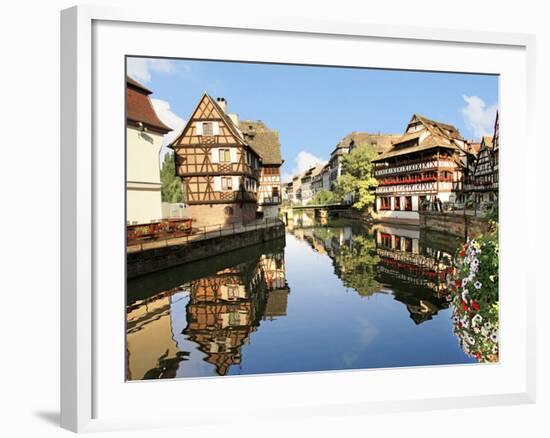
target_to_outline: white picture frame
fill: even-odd
[[[241,387],[244,405],[233,410],[210,404],[208,410],[217,412],[218,421],[229,421],[234,412],[270,423],[282,415],[291,418],[364,413],[528,403],[535,400],[534,276],[527,262],[513,258],[519,241],[508,231],[534,222],[535,208],[514,210],[505,199],[518,198],[523,205],[535,206],[534,195],[535,171],[522,159],[516,160],[516,185],[507,177],[512,161],[506,145],[521,140],[526,153],[535,153],[534,122],[534,36],[530,35],[333,22],[323,22],[264,17],[232,19],[230,23],[213,12],[204,17],[185,11],[153,8],[146,11],[105,7],[77,6],[61,12],[62,155],[61,160],[61,365],[61,426],[77,432],[119,429],[195,425],[207,421],[198,403],[183,416],[161,404],[139,411],[130,402],[127,411],[116,407],[139,396],[158,400],[159,394],[165,394],[168,401],[184,384],[186,392],[198,394],[202,390],[232,391]],[[224,59],[299,62],[301,54],[290,49],[290,41],[309,46],[308,59],[300,62],[323,65],[346,65],[344,47],[372,47],[372,60],[366,66],[390,68],[493,73],[501,75],[501,190],[503,202],[501,208],[501,264],[503,295],[501,315],[502,359],[498,365],[475,367],[424,367],[409,369],[349,371],[272,376],[268,375],[215,379],[187,379],[160,383],[124,383],[120,340],[108,341],[123,324],[123,312],[118,297],[111,309],[102,298],[106,284],[119,283],[122,249],[107,255],[105,242],[122,242],[124,217],[113,225],[104,216],[119,200],[123,189],[107,190],[123,183],[123,144],[117,141],[124,129],[124,114],[120,107],[124,86],[122,53],[135,55],[199,57],[189,49],[159,43],[158,35],[173,36],[179,32],[204,42],[204,59],[216,59],[214,43],[223,33],[228,38],[278,42],[263,59],[239,49],[226,49]],[[479,379],[480,388],[474,392],[461,388],[424,388],[423,394],[408,385],[409,380],[448,375]],[[465,58],[452,61],[446,57],[422,60],[406,57],[406,50],[413,47],[421,52],[461,53]],[[104,139],[122,148],[108,164],[98,146]],[[112,97],[112,126],[103,120],[105,95]],[[272,391],[271,404],[245,397],[255,392]],[[404,56],[385,60],[379,44],[390,50],[401,50]],[[145,28],[150,39],[136,47]],[[296,388],[291,401],[283,397],[290,388]],[[370,397],[353,390],[363,385]],[[511,328],[512,308],[519,309]],[[386,383],[390,377],[395,385],[390,391]],[[278,48],[289,49],[286,55],[278,54]],[[103,67],[111,60],[110,73]],[[316,50],[323,43],[323,53]]]

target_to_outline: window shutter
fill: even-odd
[[[211,159],[212,163],[219,163],[219,149],[217,148],[211,148]]]
[[[203,135],[202,122],[195,122],[195,127],[196,135]]]
[[[221,177],[217,176],[215,177],[214,178],[214,191],[221,191]]]
[[[213,135],[215,136],[219,135],[219,122],[213,122]]]
[[[237,176],[233,176],[232,179],[232,185],[233,191],[235,191],[239,190],[239,177]]]
[[[234,163],[238,162],[237,155],[237,148],[232,148],[234,147],[230,148],[230,159],[232,163]]]

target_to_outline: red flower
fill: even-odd
[[[469,308],[466,302],[465,301],[461,301],[461,304],[464,311],[468,311],[469,309]]]
[[[474,355],[476,359],[480,359],[481,357],[481,353],[479,352],[475,352]]]
[[[472,300],[471,303],[472,308],[476,311],[478,311],[480,308],[479,304],[476,302],[478,301]]]
[[[462,283],[461,280],[456,280],[455,283],[456,286],[459,287],[460,287]]]
[[[465,251],[460,251],[459,254],[460,257],[464,257],[465,255]]]

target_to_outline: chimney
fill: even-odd
[[[225,113],[227,113],[227,102],[225,98],[223,97],[219,97],[216,99],[217,103],[223,111]]]

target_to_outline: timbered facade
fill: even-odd
[[[492,182],[494,194],[496,199],[498,199],[499,183],[499,115],[497,110],[494,129],[493,144],[492,162],[493,166],[493,180]]]
[[[499,143],[499,129],[498,114],[497,112],[494,128],[494,136],[483,136],[481,143],[476,159],[466,179],[467,181],[464,188],[465,198],[475,203],[476,206],[487,206],[498,200],[498,165]]]
[[[301,201],[302,205],[306,205],[312,199],[315,194],[315,182],[317,178],[321,173],[324,167],[325,166],[321,164],[317,164],[306,171],[301,177]]]
[[[257,212],[258,218],[277,218],[279,214],[279,210],[282,196],[281,190],[280,169],[283,162],[281,155],[278,132],[270,130],[262,121],[244,120],[239,123],[240,129],[246,142],[259,154],[261,162]]]
[[[437,122],[415,114],[409,123],[403,136],[393,143],[393,147],[373,160],[374,166],[374,175],[378,182],[376,193],[376,214],[378,219],[416,222],[419,218],[418,212],[425,209],[439,210],[444,202],[456,200],[456,194],[461,191],[467,146],[465,141],[454,126]]]
[[[194,226],[218,224],[245,223],[255,219],[260,175],[260,156],[245,140],[238,126],[237,115],[226,114],[227,102],[222,97],[215,101],[207,93],[204,93],[181,134],[169,145],[175,151],[176,174],[181,178],[184,197],[188,207],[188,215],[194,219]]]

